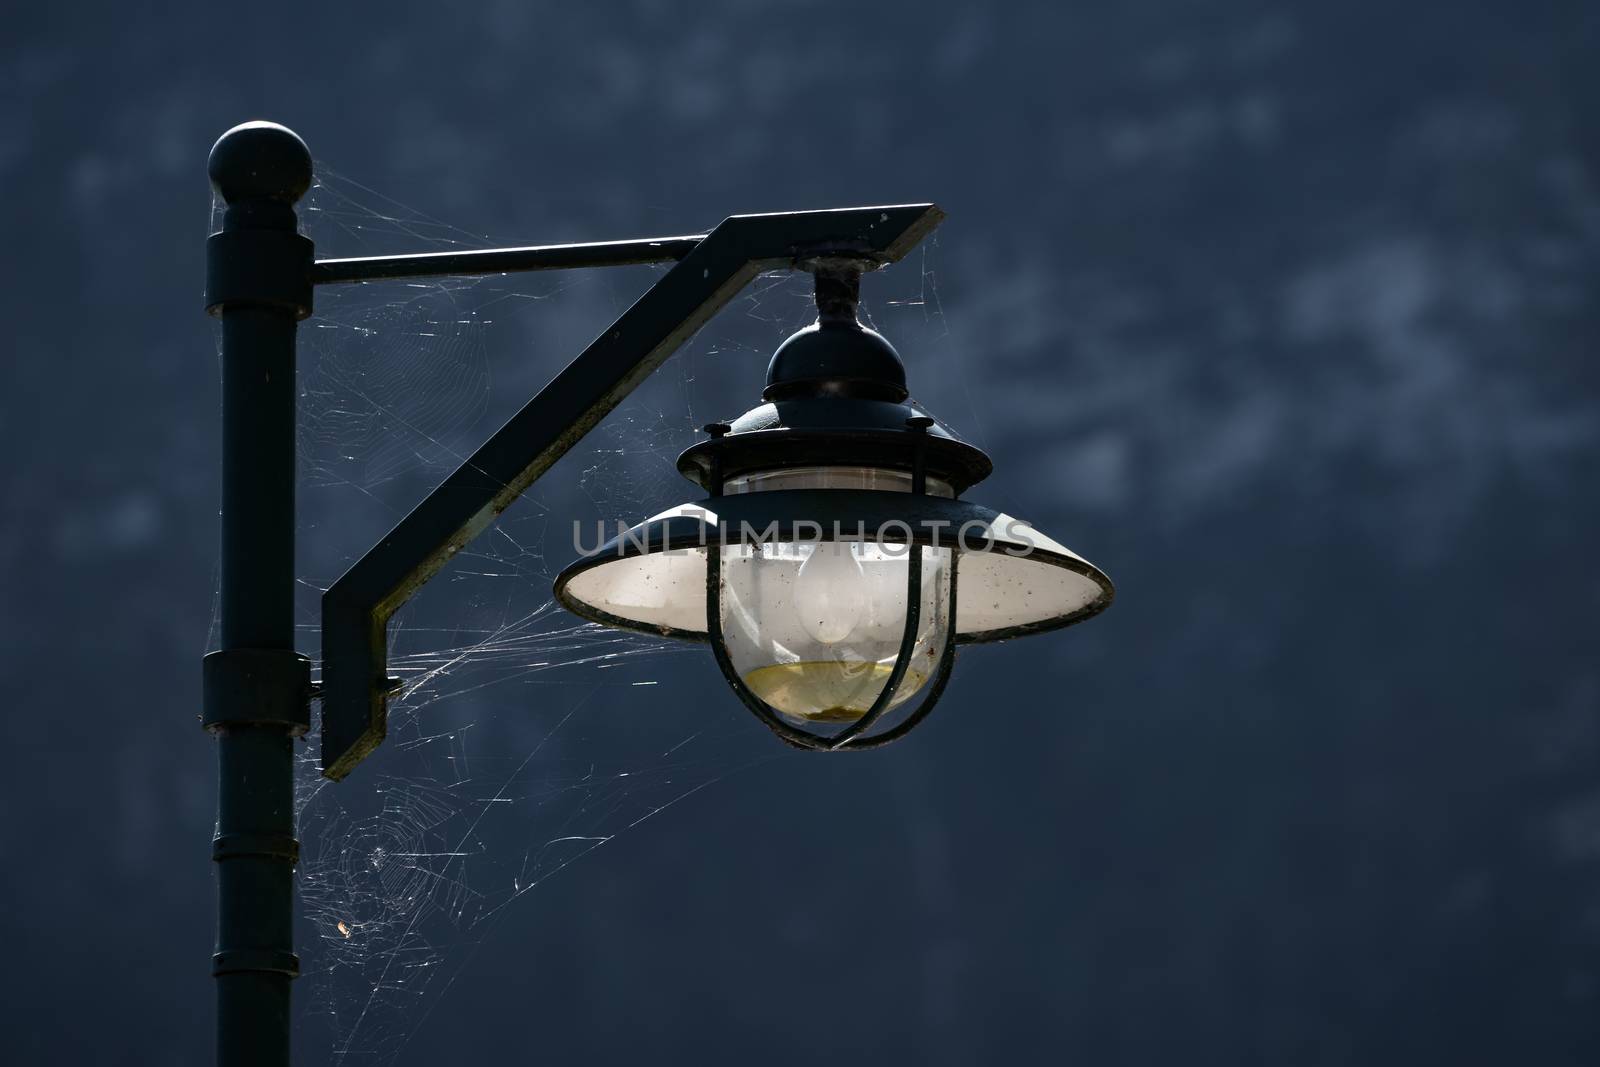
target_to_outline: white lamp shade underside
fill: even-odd
[[[964,544],[986,541],[986,550],[958,549],[956,635],[958,641],[995,640],[1069,623],[1103,608],[1112,595],[1109,580],[1089,563],[1054,540],[1003,513],[988,512],[993,517],[981,531],[975,527],[964,535]],[[706,636],[706,548],[697,546],[624,555],[598,554],[571,570],[558,585],[558,595],[571,610],[598,621],[688,638]],[[715,527],[717,516],[699,506],[687,505],[655,517],[685,516]]]

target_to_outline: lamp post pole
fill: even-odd
[[[227,205],[221,229],[208,242],[206,304],[222,322],[223,472],[219,650],[205,657],[204,726],[218,738],[218,811],[213,856],[217,866],[218,916],[213,973],[217,981],[217,1062],[232,1067],[264,1067],[289,1064],[290,983],[299,971],[293,948],[293,873],[297,858],[292,745],[309,728],[309,663],[294,649],[295,423],[295,340],[298,320],[310,313],[312,243],[298,234],[294,204],[311,184],[311,159],[302,141],[282,127],[250,123],[225,135],[213,150],[208,167],[213,186]]]

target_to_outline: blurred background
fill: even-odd
[[[1,645],[8,696],[4,931],[13,974],[0,1010],[15,1063],[205,1063],[211,1047],[213,744],[195,724],[216,584],[219,414],[216,340],[201,307],[209,145],[235,122],[269,117],[301,132],[319,163],[303,218],[326,256],[697,232],[731,213],[934,199],[951,215],[929,247],[865,286],[865,309],[905,356],[915,394],[997,462],[973,497],[1023,516],[1104,567],[1120,586],[1112,611],[1082,628],[964,653],[938,713],[906,742],[871,757],[822,759],[785,751],[739,708],[702,652],[611,640],[548,608],[548,579],[571,555],[567,519],[633,519],[696,494],[671,469],[697,426],[753,404],[768,351],[809,317],[804,282],[764,278],[508,514],[506,527],[435,582],[401,620],[396,655],[415,682],[390,744],[345,784],[321,789],[307,748],[296,1054],[304,1064],[445,1062],[1299,1064],[1592,1064],[1600,1054],[1600,573],[1600,361],[1600,180],[1595,111],[1600,14],[1575,3],[777,4],[699,3],[373,5],[33,7],[11,14],[0,50],[5,346]],[[326,291],[302,331],[304,652],[317,655],[315,593],[651,282],[641,268],[613,275]]]

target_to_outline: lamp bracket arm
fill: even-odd
[[[323,601],[323,657],[320,683],[323,775],[342,779],[384,739],[388,698],[395,689],[386,666],[387,625],[391,615],[456,553],[491,525],[495,518],[762,271],[787,267],[831,247],[889,262],[900,259],[937,225],[944,214],[931,203],[730,217],[703,238],[675,239],[695,242],[661,278],[324,593]],[[329,268],[321,281],[353,281],[351,264],[375,261],[332,261],[316,265]],[[624,242],[606,246],[545,246],[572,249],[639,244]],[[362,277],[423,276],[375,272]],[[428,257],[385,257],[414,263]],[[649,262],[641,259],[614,259],[606,262]],[[483,253],[442,253],[443,258]],[[430,260],[429,274],[441,260]]]
[[[464,276],[679,262],[705,240],[706,234],[694,235],[598,242],[320,260],[312,264],[310,275],[313,285],[446,276]]]

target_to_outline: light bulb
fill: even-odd
[[[793,603],[801,628],[815,640],[825,645],[834,645],[848,638],[855,629],[866,611],[868,591],[862,567],[855,557],[850,542],[817,543],[795,576]]]

